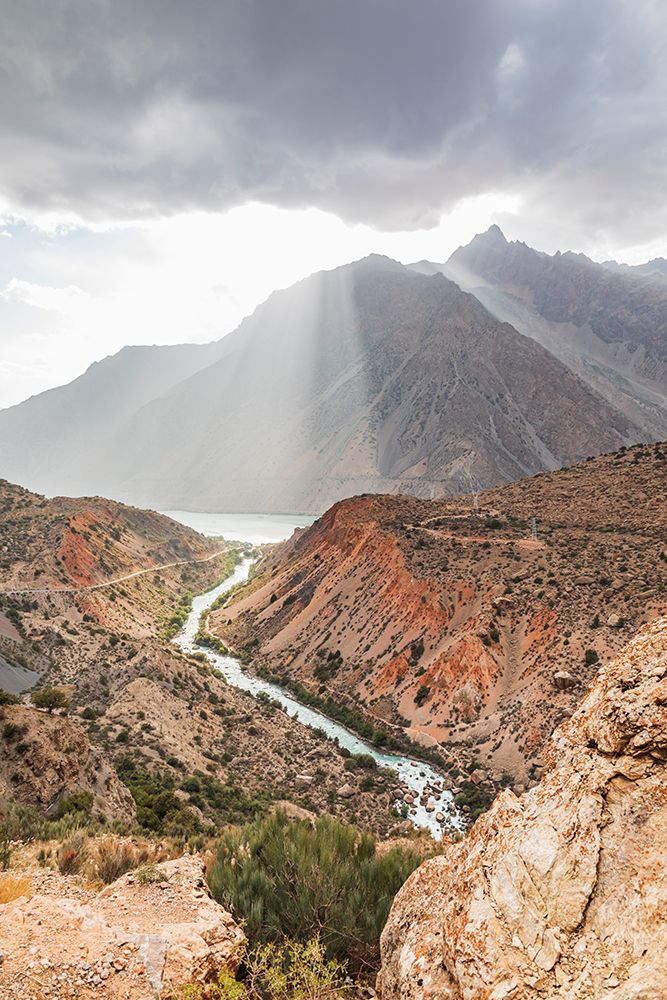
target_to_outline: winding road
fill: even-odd
[[[206,557],[191,559],[180,560],[165,564],[158,565],[135,571],[126,575],[99,583],[74,587],[60,587],[32,588],[21,587],[0,589],[1,594],[22,594],[55,593],[62,594],[92,591],[105,588],[114,585],[148,574],[183,565],[208,562],[226,553],[228,549],[222,549]]]

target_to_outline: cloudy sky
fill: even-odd
[[[267,294],[308,274],[377,251],[407,261],[425,257],[443,261],[456,246],[497,221],[508,235],[549,251],[568,248],[634,263],[667,252],[667,6],[660,0],[0,0],[0,407],[77,376],[89,363],[130,343],[205,341],[226,333]]]

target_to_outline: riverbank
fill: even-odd
[[[249,673],[238,659],[206,647],[204,654],[213,667],[223,676],[227,683],[251,693],[255,698],[261,697],[270,698],[305,726],[318,730],[352,755],[367,756],[373,759],[379,767],[389,769],[395,774],[394,805],[397,815],[405,815],[415,827],[428,830],[435,838],[440,838],[444,832],[461,831],[463,823],[452,796],[444,787],[445,777],[428,763],[409,757],[387,752],[366,741],[339,722],[297,699],[274,683]],[[202,617],[220,597],[248,577],[252,560],[245,559],[223,584],[193,599],[192,608],[182,629],[172,640],[186,654],[192,655],[203,651],[197,642]]]

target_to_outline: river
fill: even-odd
[[[443,832],[462,829],[462,824],[451,793],[442,789],[442,775],[429,764],[396,754],[382,752],[341,725],[315,710],[299,702],[279,686],[254,676],[245,671],[238,659],[197,645],[195,641],[202,614],[209,609],[216,599],[237,584],[247,579],[252,560],[244,559],[224,582],[205,593],[194,598],[191,611],[183,628],[172,641],[186,653],[204,652],[210,662],[223,676],[228,683],[255,696],[263,692],[284,707],[290,715],[305,725],[317,730],[354,754],[367,754],[373,757],[379,766],[394,771],[397,776],[397,785],[409,788],[414,797],[414,802],[409,808],[408,818],[416,827],[428,829],[436,840],[441,838]],[[402,799],[396,799],[396,806],[402,805]],[[421,800],[428,795],[428,802]]]

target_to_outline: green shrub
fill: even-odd
[[[215,980],[206,984],[188,984],[173,992],[168,993],[164,1000],[342,1000],[346,997],[356,997],[361,995],[346,975],[345,964],[328,960],[318,937],[304,944],[289,941],[283,944],[260,945],[245,951],[241,958],[241,982],[225,967],[219,970]]]
[[[55,709],[68,707],[69,701],[64,691],[61,689],[53,687],[44,687],[35,690],[31,695],[31,702],[38,708],[46,708],[50,713]]]
[[[137,806],[137,824],[145,830],[165,835],[186,836],[200,832],[202,827],[192,810],[175,795],[177,784],[170,772],[144,771],[137,768],[131,758],[124,758],[117,762],[117,773],[130,790]],[[251,798],[236,786],[223,784],[210,775],[199,772],[180,781],[180,787],[189,793],[190,803],[210,813],[213,820],[221,824],[247,822],[266,810],[270,797],[268,793]]]
[[[303,945],[319,932],[328,958],[348,961],[354,973],[376,969],[379,961],[379,938],[395,894],[421,860],[416,854],[394,849],[378,857],[373,837],[328,817],[319,819],[314,828],[306,821],[291,821],[281,812],[243,828],[228,831],[221,840],[209,877],[209,884],[214,897],[246,922],[246,930],[251,940],[262,942],[281,942],[288,938]]]
[[[0,823],[0,870],[5,871],[8,869],[11,857],[11,839],[9,829],[6,823]]]
[[[25,727],[9,722],[4,724],[2,731],[3,738],[7,741],[12,741],[18,739],[25,731]]]
[[[19,699],[16,695],[6,691],[0,687],[0,706],[10,705],[14,705],[19,703]]]
[[[593,649],[587,649],[585,652],[585,664],[588,666],[593,665],[599,661],[599,656],[597,652]]]
[[[427,685],[420,685],[418,690],[413,699],[416,704],[421,707],[428,698],[431,692],[431,688]]]
[[[328,960],[320,938],[316,937],[304,943],[290,941],[280,944],[270,943],[251,950],[245,958],[246,977],[241,993],[235,992],[227,985],[227,992],[220,997],[246,997],[253,1000],[326,1000],[343,997],[352,993],[353,987],[351,983],[346,983],[346,965],[336,960]],[[241,984],[233,983],[237,987]]]
[[[87,816],[91,811],[94,797],[91,791],[80,791],[72,794],[61,800],[59,804],[56,816],[59,818],[72,813],[81,813]]]

